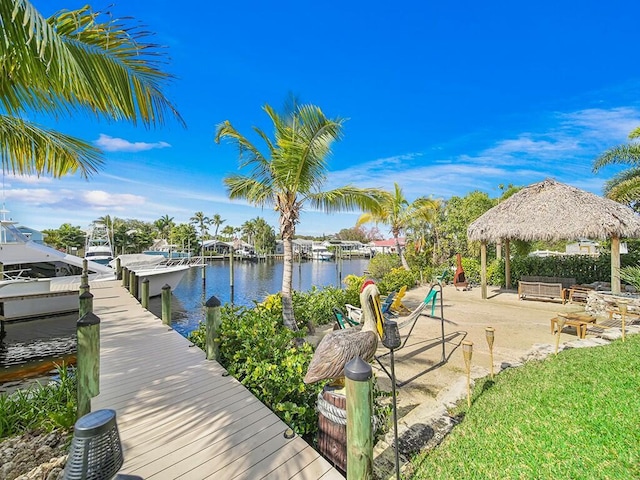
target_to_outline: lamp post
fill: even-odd
[[[471,407],[470,382],[470,374],[471,362],[473,347],[473,342],[465,340],[462,344],[463,355],[467,373],[467,393],[468,407]]]
[[[495,329],[492,327],[486,327],[485,332],[487,342],[489,347],[490,353],[490,360],[491,364],[490,368],[491,378],[493,381],[494,377],[494,364],[493,351],[494,339]]]
[[[555,355],[559,354],[558,353],[560,337],[561,332],[565,325],[566,319],[566,317],[561,314],[558,314],[556,319],[557,333],[555,349]]]
[[[382,342],[384,346],[390,350],[390,360],[391,374],[392,390],[393,412],[394,427],[395,455],[395,462],[396,478],[400,480],[399,450],[398,437],[397,414],[396,391],[395,365],[394,358],[394,349],[396,349],[400,346],[401,342],[398,325],[396,321],[390,320],[386,320],[383,327],[383,337]]]

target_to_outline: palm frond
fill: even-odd
[[[305,198],[313,207],[321,210],[327,213],[333,213],[343,211],[352,211],[360,209],[366,211],[373,217],[377,214],[383,213],[380,206],[381,200],[380,190],[376,189],[364,189],[349,185],[346,186],[322,192],[310,193]]]
[[[4,171],[22,175],[37,175],[48,174],[57,178],[69,173],[79,172],[82,177],[86,177],[95,172],[102,163],[99,150],[93,146],[81,140],[47,129],[42,128],[17,118],[0,115],[0,157]]]
[[[240,175],[232,175],[224,179],[229,198],[234,199],[245,199],[251,204],[258,206],[263,206],[274,205],[275,201],[275,194],[271,184],[267,184],[257,179]]]
[[[88,6],[78,10],[58,12],[46,20],[25,0],[0,1],[0,17],[4,31],[3,40],[0,44],[4,73],[0,86],[0,99],[7,113],[15,115],[28,109],[66,114],[81,109],[116,120],[125,119],[134,123],[140,121],[147,126],[164,123],[166,111],[170,113],[180,122],[184,123],[176,109],[162,93],[161,86],[172,77],[160,69],[163,58],[158,45],[145,42],[150,34],[136,27],[129,27],[119,20],[110,19],[100,23],[102,12],[93,12]]]
[[[595,173],[605,166],[613,164],[621,164],[640,165],[640,144],[632,143],[633,144],[622,145],[614,147],[606,151],[595,160],[593,167],[593,172]]]

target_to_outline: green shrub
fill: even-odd
[[[22,434],[29,431],[42,429],[48,431],[58,428],[69,430],[74,425],[76,418],[76,379],[72,368],[62,365],[58,370],[59,379],[44,385],[38,383],[28,388],[19,390],[9,395],[4,394],[0,395],[0,438]]]
[[[502,286],[506,285],[505,279],[504,266],[504,259],[494,259],[487,267],[487,282],[489,285]]]
[[[329,286],[319,289],[313,286],[310,291],[304,292],[294,292],[293,298],[294,314],[297,322],[306,324],[310,321],[315,325],[323,325],[334,321],[332,308],[335,307],[343,308],[346,303],[352,303],[359,295],[353,295],[353,288],[343,289]]]
[[[395,254],[389,254],[377,253],[370,261],[368,267],[369,276],[375,280],[380,280],[393,269],[396,268],[401,267],[401,260],[399,255]]]
[[[409,288],[413,288],[416,283],[416,273],[412,271],[409,271],[401,267],[393,269],[386,274],[382,278],[378,283],[378,288],[380,291],[381,295],[386,295],[392,292],[398,292],[402,286],[406,286]]]
[[[480,262],[475,258],[465,257],[461,257],[461,261],[462,267],[465,273],[466,281],[476,283],[480,283]]]

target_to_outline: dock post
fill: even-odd
[[[346,385],[347,435],[347,480],[371,480],[373,476],[373,433],[371,420],[373,411],[372,400],[372,390],[371,386],[372,370],[371,366],[358,356],[346,364],[345,369]]]
[[[129,288],[129,271],[127,267],[123,267],[122,270],[122,286],[127,289]]]
[[[141,284],[142,285],[141,290],[141,303],[143,308],[148,309],[149,307],[149,279],[145,277],[142,281]]]
[[[120,257],[117,257],[115,261],[116,271],[116,279],[118,280],[122,280],[122,270],[121,261]]]
[[[230,264],[230,302],[233,307],[234,301],[234,251],[233,246],[230,250],[229,256]]]
[[[87,313],[78,320],[77,325],[77,364],[76,368],[77,382],[77,417],[78,419],[87,414],[91,411],[91,398],[99,394],[100,349],[100,320],[94,313]]]
[[[201,272],[201,276],[203,284],[206,283],[206,262],[205,264],[203,259],[202,271]]]
[[[94,296],[88,291],[84,291],[79,297],[79,318],[83,317],[89,313],[93,313],[93,300]]]
[[[83,292],[89,291],[88,270],[88,262],[86,258],[82,262],[83,264],[81,278],[80,286],[79,290],[80,294],[85,293]]]
[[[171,327],[171,287],[166,283],[162,288],[161,298],[162,308],[162,322],[167,325]]]
[[[206,358],[209,360],[214,360],[219,361],[219,352],[220,340],[219,332],[221,321],[221,303],[219,299],[212,295],[205,304],[206,310]]]
[[[137,299],[138,295],[137,294],[137,278],[135,273],[132,269],[129,273],[129,290],[132,296]]]

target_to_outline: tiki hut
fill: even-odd
[[[503,243],[505,248],[505,277],[510,288],[509,240],[535,241],[575,240],[580,238],[599,239],[611,238],[611,284],[613,293],[620,293],[620,238],[640,238],[640,217],[630,208],[619,203],[553,180],[548,179],[524,188],[507,199],[489,210],[470,225],[467,231],[469,240],[481,242],[481,268],[482,298],[487,298],[486,274],[486,242]]]

